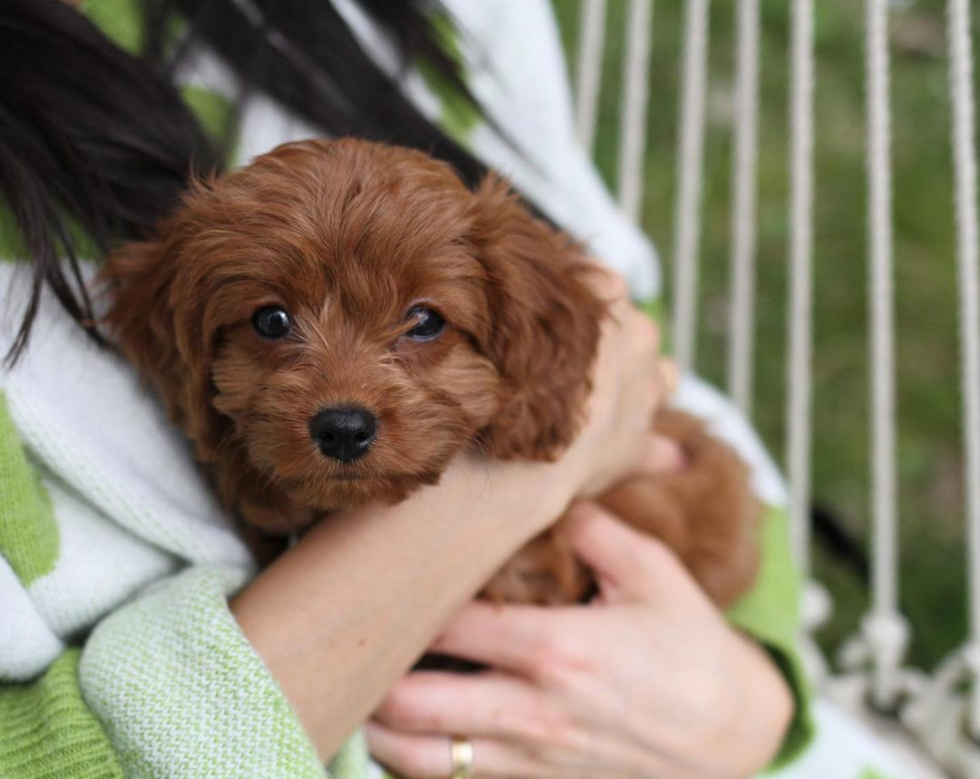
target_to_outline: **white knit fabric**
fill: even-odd
[[[32,678],[53,662],[64,649],[62,642],[46,622],[6,560],[0,555],[0,657],[0,681],[20,681]]]
[[[322,776],[326,773],[270,675],[254,658],[253,652],[223,602],[226,594],[241,585],[241,577],[221,567],[195,566],[152,587],[145,595],[102,621],[87,642],[78,674],[87,701],[107,729],[129,776],[165,777],[253,777],[260,779]]]
[[[0,374],[0,387],[7,399],[7,408],[53,506],[60,544],[57,567],[30,585],[31,603],[51,631],[64,638],[90,625],[147,584],[189,563],[206,562],[249,570],[250,557],[198,470],[185,440],[169,425],[157,401],[141,386],[129,366],[112,353],[95,345],[65,316],[50,296],[44,297],[30,347],[13,369]],[[22,300],[25,278],[13,263],[0,263],[0,287],[14,293],[13,298]],[[13,305],[0,315],[0,350],[8,349],[21,307]]]

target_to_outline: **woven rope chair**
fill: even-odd
[[[889,0],[865,0],[865,75],[869,298],[871,489],[870,606],[856,635],[842,645],[834,664],[823,656],[810,636],[831,612],[830,597],[811,573],[811,479],[812,325],[815,302],[813,289],[815,91],[814,0],[792,0],[787,39],[790,68],[788,255],[789,286],[785,468],[790,482],[793,551],[809,580],[804,605],[804,647],[816,689],[862,716],[887,738],[914,775],[980,777],[980,288],[975,107],[969,0],[948,0],[946,41],[951,109],[956,243],[959,312],[966,546],[963,563],[968,568],[968,638],[931,674],[907,665],[906,652],[913,628],[899,608],[896,442],[890,74],[888,24]],[[747,414],[751,414],[754,332],[760,37],[760,0],[737,0],[734,98],[727,382],[730,395]],[[684,0],[671,295],[673,352],[682,368],[696,365],[698,275],[709,42],[709,0]],[[624,211],[637,221],[641,211],[654,0],[629,0],[620,96],[617,193]],[[581,0],[578,49],[575,53],[576,115],[581,141],[591,150],[595,142],[607,11],[606,0]]]

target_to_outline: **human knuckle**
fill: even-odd
[[[579,658],[579,653],[574,642],[558,627],[544,627],[533,648],[533,665],[540,677],[553,678],[556,674],[577,663]]]
[[[585,753],[588,740],[588,734],[570,718],[562,718],[553,724],[550,736],[550,743],[563,755]]]
[[[413,740],[405,743],[401,748],[401,753],[398,757],[401,769],[411,777],[421,777],[429,775],[429,755],[424,743],[420,741]]]
[[[530,742],[529,748],[541,757],[556,749],[567,749],[576,742],[576,727],[571,718],[566,714],[549,705],[542,703],[532,709],[527,718],[526,735]]]
[[[419,697],[413,690],[406,686],[394,688],[380,707],[379,714],[385,721],[404,724],[409,723],[419,718],[423,710]]]

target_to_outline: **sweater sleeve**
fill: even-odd
[[[83,648],[66,649],[44,672],[29,682],[0,684],[0,776],[12,779],[82,777],[265,777],[318,778],[328,776],[280,689],[239,630],[226,604],[229,577],[218,568],[196,567],[154,585],[138,599],[114,612],[98,624]],[[357,760],[364,747],[354,738],[337,756],[335,778],[354,779],[362,774],[352,769],[366,765],[366,757]]]
[[[137,599],[100,621],[83,649],[78,673],[82,697],[104,726],[126,776],[181,777],[326,777],[326,772],[280,689],[239,629],[226,604],[229,581],[220,568],[196,566],[155,585]]]
[[[192,564],[175,573],[137,579],[123,574],[136,559],[146,568],[157,565],[134,537],[110,528],[108,520],[63,498],[68,491],[28,456],[9,411],[6,393],[0,390],[0,777],[82,777],[143,776],[166,777],[324,777],[325,771],[283,694],[240,630],[227,605],[227,597],[243,583],[249,572],[229,562]],[[65,648],[83,637],[91,625],[91,632],[81,648]]]
[[[783,507],[767,507],[760,530],[761,566],[754,588],[729,610],[727,615],[731,624],[752,636],[766,649],[785,678],[795,701],[794,716],[780,749],[770,768],[781,768],[794,761],[812,741],[815,729],[811,708],[811,691],[796,645],[799,626],[800,579],[792,562],[788,540],[787,512]]]
[[[0,775],[7,779],[60,779],[67,777],[82,779],[114,779],[123,775],[119,762],[102,726],[83,701],[78,684],[77,673],[79,654],[78,650],[67,650],[34,681],[0,686]]]

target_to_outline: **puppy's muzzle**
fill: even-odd
[[[375,416],[367,409],[352,407],[341,407],[322,410],[310,420],[310,434],[324,455],[343,463],[350,463],[367,453],[377,435],[377,421]]]

